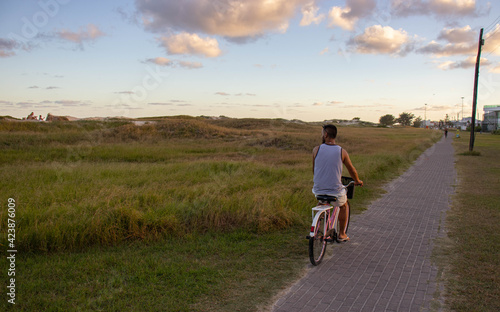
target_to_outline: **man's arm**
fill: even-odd
[[[350,175],[354,180],[355,181],[355,185],[363,186],[363,181],[360,180],[357,172],[354,166],[353,166],[348,154],[346,150],[342,149],[342,161],[343,163],[346,167]]]
[[[319,148],[319,146],[315,146],[317,147],[314,147],[313,152],[312,163],[312,167],[313,173],[314,175],[315,162],[315,158],[318,152]]]

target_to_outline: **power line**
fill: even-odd
[[[485,28],[487,33],[489,31],[492,29],[488,29],[494,25],[496,25],[496,23],[500,22],[500,16],[498,16],[490,25]]]
[[[488,33],[487,36],[488,34],[488,38],[485,39],[485,40],[490,38],[491,37],[497,32],[500,30],[500,27],[496,29],[493,33]]]
[[[500,27],[498,27],[494,32],[490,33],[487,34],[487,38],[484,39],[485,42],[490,40],[489,39],[493,36],[493,35],[499,31],[500,31]],[[485,56],[486,57],[487,57],[494,52],[500,47],[500,44],[498,45]],[[500,19],[500,15],[499,17],[496,19]]]
[[[487,57],[494,52],[500,47],[500,44],[496,46],[495,49],[494,49],[485,56],[485,59]]]

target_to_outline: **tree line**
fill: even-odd
[[[379,121],[380,125],[387,126],[391,126],[395,124],[396,123],[406,126],[421,127],[423,121],[421,117],[417,117],[412,113],[404,112],[400,114],[398,118],[395,118],[393,115],[389,114],[380,117]]]

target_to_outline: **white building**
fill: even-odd
[[[492,131],[500,129],[500,105],[485,105],[484,108],[484,114],[483,127],[482,125],[483,131]]]
[[[466,118],[462,118],[462,120],[455,122],[454,121],[454,126],[461,129],[462,130],[466,130],[468,126],[469,127],[472,122],[472,117],[468,117]],[[481,126],[481,120],[477,119],[475,121],[476,126]]]

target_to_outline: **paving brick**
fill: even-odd
[[[308,274],[294,285],[287,293],[274,304],[274,311],[414,311],[429,310],[436,283],[437,268],[433,266],[430,259],[435,238],[445,235],[445,229],[441,229],[449,203],[449,195],[453,193],[453,185],[456,175],[454,167],[454,152],[451,145],[452,137],[437,143],[416,160],[413,166],[398,178],[384,187],[387,192],[379,199],[373,202],[364,214],[352,216],[349,232],[352,241],[346,244],[327,246],[333,250],[333,257],[325,258],[319,266],[311,268]]]

